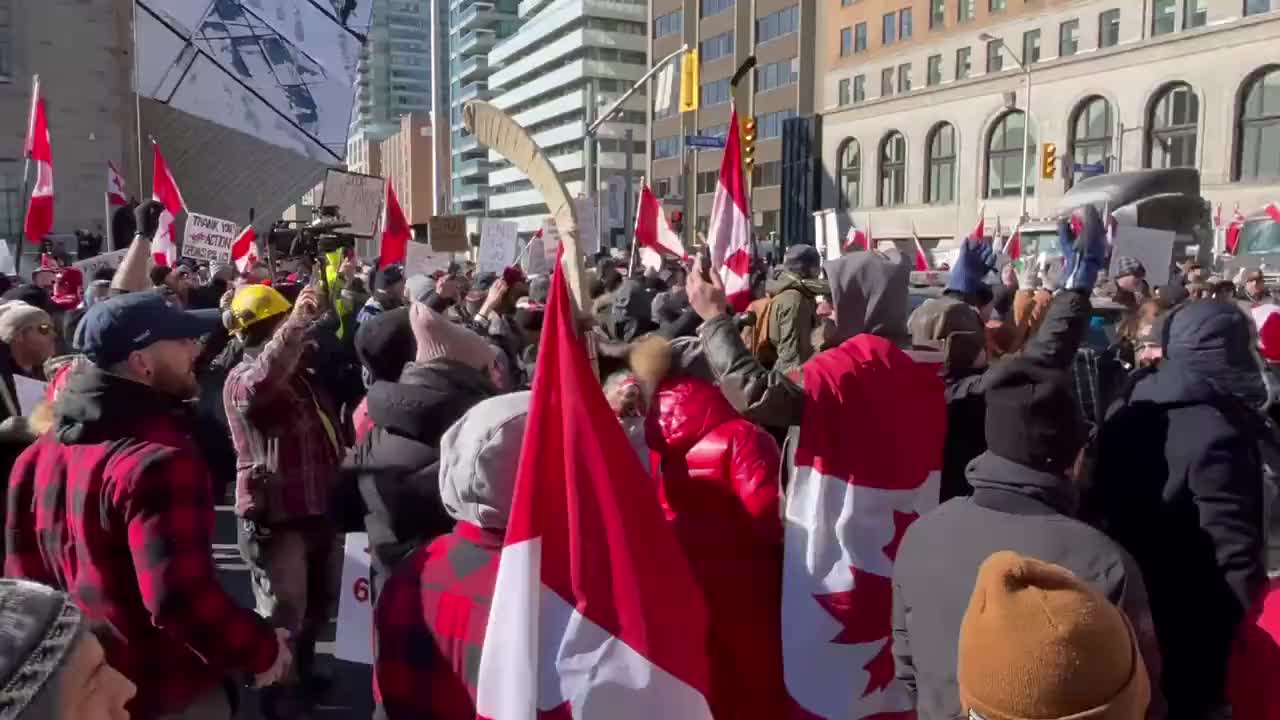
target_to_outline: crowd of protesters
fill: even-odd
[[[1111,258],[1097,209],[1085,206],[1059,222],[1060,262],[1049,269],[1003,264],[988,238],[965,239],[940,294],[911,309],[908,263],[895,251],[858,251],[825,262],[812,246],[792,245],[777,265],[756,267],[755,298],[745,313],[734,314],[715,275],[680,260],[640,269],[625,255],[590,258],[583,326],[596,344],[603,392],[660,490],[657,495],[709,610],[710,706],[718,719],[789,717],[780,624],[786,493],[817,357],[864,337],[938,368],[947,415],[938,506],[911,524],[895,551],[890,616],[893,665],[921,720],[1051,718],[1258,720],[1280,717],[1280,602],[1267,585],[1270,506],[1280,458],[1280,317],[1261,271],[1224,281],[1186,263],[1168,285],[1152,289],[1135,258]],[[143,280],[133,266],[84,278],[62,258],[41,267],[0,301],[0,458],[6,476],[0,622],[0,718],[226,718],[237,716],[243,686],[258,687],[264,718],[307,718],[333,685],[316,664],[316,637],[333,616],[343,532],[368,532],[372,564],[375,713],[384,718],[474,718],[479,662],[526,427],[550,278],[460,266],[426,277],[392,265],[373,271],[341,251],[331,270],[302,266],[288,279],[263,268],[159,266]],[[240,608],[218,582],[212,555],[214,505],[231,496],[256,608]],[[148,201],[138,208],[135,265],[156,229],[160,207]],[[22,407],[15,376],[47,383],[43,403]],[[896,383],[890,363],[876,382]]]

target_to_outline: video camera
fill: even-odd
[[[280,259],[306,257],[311,265],[324,254],[340,248],[355,249],[355,237],[349,233],[339,233],[338,230],[351,227],[350,223],[340,221],[338,206],[324,206],[317,208],[311,222],[279,220],[269,231],[267,242]]]

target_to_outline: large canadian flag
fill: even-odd
[[[1266,214],[1276,223],[1280,223],[1280,203],[1273,201],[1266,204],[1263,209]]]
[[[931,269],[930,263],[927,255],[914,228],[913,227],[912,234],[914,246],[913,271],[927,271]]]
[[[256,242],[256,232],[252,225],[247,225],[232,243],[231,250],[231,258],[238,272],[242,274],[248,273],[259,259]]]
[[[160,216],[158,228],[152,241],[152,251],[154,260],[157,265],[170,266],[177,262],[178,256],[177,238],[175,229],[177,215],[186,210],[185,202],[157,144],[153,140],[153,191],[152,198],[165,206]]]
[[[126,186],[118,170],[112,162],[108,162],[107,175],[107,182],[106,197],[109,208],[126,206],[128,203]]]
[[[392,179],[388,178],[385,184],[385,196],[381,221],[381,233],[379,268],[393,264],[406,262],[408,243],[412,234],[411,228],[404,214],[393,187]]]
[[[39,79],[33,82],[32,97],[25,148],[25,156],[36,165],[36,177],[24,223],[24,233],[28,242],[39,244],[52,229],[54,208],[53,174],[50,139],[45,100],[41,97]]]
[[[1236,253],[1239,240],[1239,236],[1245,221],[1245,217],[1239,208],[1238,202],[1234,207],[1232,218],[1225,230],[1224,237],[1225,252],[1233,255]]]
[[[752,219],[741,156],[738,115],[734,106],[729,119],[728,133],[710,218],[708,239],[711,257],[711,267],[720,273],[727,297],[736,312],[744,312],[751,301],[750,274]]]
[[[892,572],[899,544],[911,523],[938,504],[946,414],[943,384],[939,376],[940,357],[913,357],[883,338],[863,333],[811,359],[802,369],[806,398],[784,516],[785,548],[782,612],[784,669],[787,691],[797,707],[794,719],[907,718],[914,708],[911,698],[895,679],[891,631]]]
[[[646,474],[601,391],[581,339],[576,335],[573,310],[559,262],[553,277],[509,523],[500,562],[480,664],[477,694],[477,716],[491,720],[582,719],[597,720],[712,720],[708,703],[707,610],[661,507],[657,486]]]
[[[661,204],[651,190],[648,184],[644,183],[641,188],[637,209],[635,228],[635,243],[639,250],[641,265],[660,270],[663,256],[681,259],[688,257],[683,244],[678,234],[674,231],[662,210]]]

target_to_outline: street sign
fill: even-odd
[[[1106,166],[1105,162],[1097,162],[1095,163],[1073,163],[1072,168],[1075,173],[1094,175],[1102,174],[1106,172]]]
[[[687,135],[685,139],[688,147],[699,149],[711,149],[715,150],[722,149],[726,146],[726,138],[722,136]]]

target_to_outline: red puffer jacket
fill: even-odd
[[[781,663],[780,605],[783,534],[780,515],[780,452],[772,436],[737,413],[716,386],[697,378],[681,377],[661,381],[646,420],[646,441],[659,459],[654,464],[664,508],[706,599],[711,622],[708,645],[712,666],[711,706],[715,717],[741,719],[784,717],[784,690]]]

